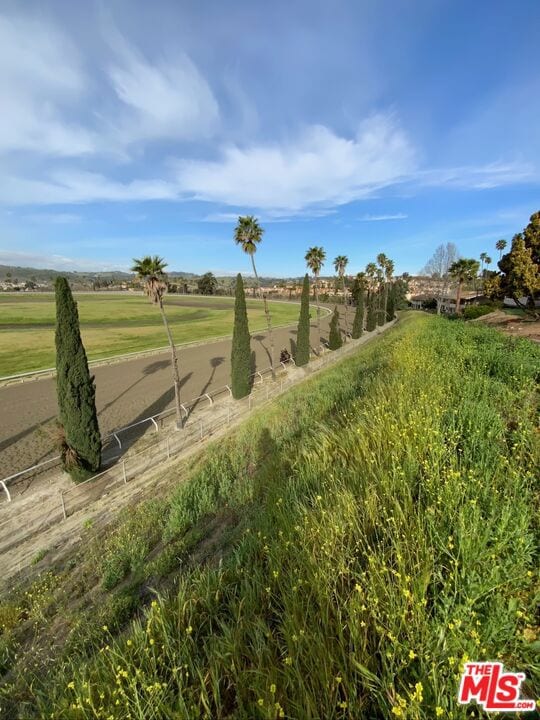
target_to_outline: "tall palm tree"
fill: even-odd
[[[392,280],[394,268],[395,267],[394,263],[391,259],[387,259],[385,265],[385,278],[384,301],[384,319],[385,323],[389,318],[387,316],[388,296],[389,288]]]
[[[145,293],[153,304],[158,305],[167,334],[171,354],[175,395],[176,421],[178,429],[183,426],[180,397],[180,383],[177,354],[174,342],[163,306],[163,296],[167,289],[165,270],[167,264],[164,259],[157,256],[146,256],[140,259],[133,259],[133,264],[131,271],[136,273],[143,283]]]
[[[234,240],[236,244],[241,246],[242,250],[250,257],[259,292],[262,295],[270,345],[270,351],[272,370],[272,379],[275,380],[274,355],[274,343],[270,313],[266,293],[261,293],[261,286],[254,259],[258,244],[261,242],[264,230],[259,224],[257,219],[253,216],[239,216],[237,225],[234,234]]]
[[[342,286],[345,309],[344,321],[345,325],[345,342],[347,341],[348,335],[348,307],[345,282],[345,271],[349,261],[347,256],[339,255],[334,260],[334,266],[335,270],[342,282]]]
[[[499,259],[503,258],[502,257],[502,254],[507,244],[506,240],[502,239],[501,239],[497,241],[495,246],[496,248],[499,252]]]
[[[486,252],[482,252],[479,257],[480,257],[481,265],[480,271],[482,276],[483,276],[483,269],[486,258],[488,257]]]
[[[375,263],[371,262],[366,264],[365,271],[365,275],[367,279],[367,317],[366,319],[369,323],[369,317],[370,309],[374,302],[373,296],[375,291],[377,267]]]
[[[317,308],[317,325],[318,331],[317,352],[320,352],[321,335],[320,322],[319,286],[319,278],[322,267],[326,258],[326,254],[323,248],[318,246],[315,246],[308,249],[305,258],[308,269],[310,269],[314,277],[315,292]]]
[[[387,256],[383,253],[379,253],[376,258],[377,264],[379,267],[376,272],[379,282],[379,293],[380,291],[380,286],[382,282],[382,274],[386,269],[386,265],[388,261]],[[379,296],[378,301],[377,325],[383,324],[381,322],[381,301],[383,297]],[[384,318],[386,318],[386,294],[385,292],[384,301]]]
[[[459,282],[458,283],[456,298],[456,314],[460,314],[461,311],[460,306],[463,283],[467,281],[469,282],[477,276],[480,264],[478,260],[461,258],[451,265],[449,269],[449,275]]]

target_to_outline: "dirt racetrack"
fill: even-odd
[[[172,386],[169,352],[92,368],[96,381],[96,398],[101,431],[104,436],[117,428],[126,426],[163,411],[173,405],[174,393]],[[52,433],[57,412],[55,377],[0,387],[0,479],[8,476],[54,455]],[[205,393],[225,386],[230,380],[230,357],[231,341],[229,339],[179,349],[182,400],[188,401]],[[254,358],[254,369],[261,370],[270,366],[269,344],[265,333],[252,334],[251,347]],[[281,349],[287,348],[290,353],[296,338],[296,326],[274,330],[275,360],[277,364]],[[325,340],[328,334],[329,316],[321,317],[321,335]],[[316,339],[315,308],[311,306],[312,318],[311,342],[315,346]],[[349,315],[352,324],[352,311]]]

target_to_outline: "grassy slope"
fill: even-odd
[[[83,341],[90,359],[110,356],[140,350],[165,346],[167,341],[159,311],[142,296],[76,294],[81,323]],[[20,296],[0,295],[0,376],[54,366],[54,337],[55,307],[53,294]],[[207,307],[182,306],[183,302],[190,303],[189,295],[184,301],[181,296],[169,296],[165,302],[167,314],[176,343],[182,343],[232,334],[234,300],[230,298],[204,298]],[[299,307],[295,304],[271,302],[272,319],[274,326],[297,322]],[[253,332],[267,328],[261,301],[247,300],[250,329]]]
[[[25,594],[14,595],[0,607],[4,625],[4,664],[16,667],[6,692],[26,718],[312,718],[465,717],[455,701],[460,665],[467,659],[501,659],[512,669],[528,672],[526,694],[539,693],[538,630],[532,613],[538,598],[534,482],[538,467],[535,384],[540,368],[539,350],[525,341],[513,341],[485,328],[417,314],[375,344],[301,387],[245,424],[239,432],[207,453],[193,470],[192,480],[177,487],[170,498],[148,502],[129,514],[106,539],[96,539],[70,570],[46,575]],[[151,593],[174,575],[179,583],[150,604]],[[147,609],[118,636],[118,631],[143,600]],[[26,631],[35,649],[15,647]],[[52,667],[46,679],[40,669],[44,661]],[[64,664],[54,666],[64,649]]]

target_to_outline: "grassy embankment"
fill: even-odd
[[[141,295],[76,294],[75,298],[78,304],[82,335],[89,359],[102,358],[135,351],[166,346],[167,341],[160,313]],[[55,360],[54,338],[55,306],[53,294],[0,295],[0,377],[21,372],[53,367]],[[233,334],[234,298],[206,298],[174,295],[166,297],[165,303],[167,315],[175,341],[179,344]],[[297,323],[299,311],[298,304],[283,302],[270,302],[273,326]],[[248,299],[247,305],[251,333],[265,329],[266,323],[262,302]]]
[[[13,666],[12,685],[5,688],[4,711],[16,702],[24,718],[321,718],[462,718],[466,712],[455,703],[460,668],[466,659],[500,659],[510,668],[528,673],[524,695],[539,693],[538,626],[533,613],[538,599],[538,532],[537,495],[538,453],[536,384],[540,371],[540,350],[526,341],[514,341],[486,328],[417,314],[406,318],[392,332],[253,417],[233,436],[201,457],[189,481],[176,487],[169,498],[146,503],[131,511],[106,538],[96,538],[66,570],[46,575],[25,594],[13,595],[0,608],[4,621],[4,669]],[[138,609],[136,620],[125,622]]]

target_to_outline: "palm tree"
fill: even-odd
[[[504,250],[507,244],[506,240],[502,239],[501,239],[497,241],[495,246],[496,248],[499,252],[499,259],[503,258],[502,257],[502,253]]]
[[[308,269],[310,269],[315,279],[314,283],[317,308],[317,325],[318,331],[317,352],[320,352],[321,335],[320,322],[319,286],[319,278],[322,267],[326,258],[326,254],[323,248],[318,246],[315,246],[308,249],[305,258]]]
[[[387,256],[383,253],[379,253],[376,259],[379,269],[376,271],[379,282],[379,288],[382,281],[382,271],[386,270],[386,265],[388,261]],[[378,302],[378,307],[377,324],[381,324],[380,319],[381,307],[381,297],[379,297]],[[384,311],[384,317],[386,317],[386,294],[383,302],[385,302]]]
[[[338,255],[334,260],[334,267],[336,272],[341,280],[342,284],[344,302],[345,306],[345,313],[344,317],[345,327],[345,342],[347,341],[348,333],[348,306],[346,294],[345,277],[345,270],[349,261],[347,256],[342,255]]]
[[[183,423],[181,411],[180,392],[180,382],[176,349],[164,309],[163,304],[163,296],[167,289],[166,276],[164,271],[167,265],[162,257],[156,256],[146,256],[140,259],[133,259],[133,264],[131,271],[136,273],[139,278],[143,283],[144,291],[148,297],[154,304],[158,305],[167,334],[171,352],[174,385],[175,393],[176,421],[178,429],[182,427]]]
[[[480,264],[478,260],[472,259],[466,259],[462,258],[451,265],[449,269],[449,275],[458,281],[458,286],[456,296],[456,314],[460,314],[460,306],[463,282],[467,281],[469,282],[477,276]]]
[[[393,272],[395,267],[394,263],[391,259],[387,259],[385,265],[385,278],[384,303],[384,310],[385,312],[384,319],[386,323],[388,321],[387,312],[388,300],[388,296],[389,286],[392,280]]]
[[[486,252],[482,252],[479,257],[480,257],[481,265],[481,274],[483,274],[483,267],[487,254]]]
[[[239,216],[237,225],[234,234],[234,240],[236,244],[241,246],[243,251],[250,256],[259,294],[261,294],[261,287],[259,278],[254,261],[254,255],[257,249],[257,245],[261,242],[264,231],[254,216]],[[271,322],[271,318],[266,294],[262,292],[262,295],[270,345],[270,351],[272,370],[272,379],[275,380],[274,356],[274,342]]]

